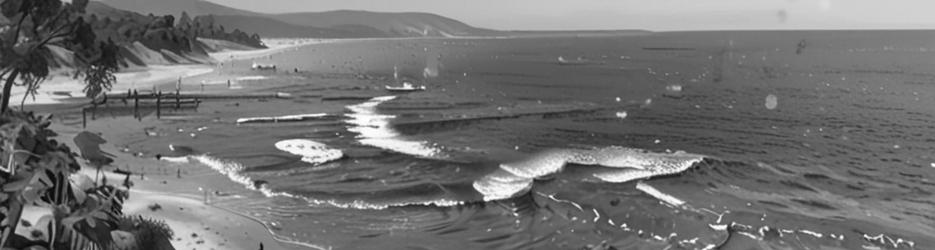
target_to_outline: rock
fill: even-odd
[[[158,204],[158,203],[154,203],[148,206],[148,208],[152,211],[157,211],[162,209],[161,205]]]

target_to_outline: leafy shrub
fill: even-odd
[[[160,246],[164,246],[170,242],[174,234],[170,227],[163,221],[149,218],[145,218],[141,216],[122,216],[118,222],[117,229],[133,233],[136,239],[137,249],[145,250],[146,249],[160,249]]]
[[[127,192],[110,185],[98,185],[82,190],[69,181],[69,176],[75,173],[80,167],[70,149],[52,138],[57,134],[48,128],[51,123],[50,117],[37,117],[31,113],[15,112],[10,111],[0,116],[0,165],[3,169],[0,174],[0,231],[2,231],[0,247],[10,247],[18,249],[39,246],[54,249],[70,246],[96,247],[107,250],[112,240],[110,234],[117,226],[117,219],[122,213],[122,204],[128,196]],[[52,211],[53,224],[49,226],[50,230],[48,242],[29,241],[14,233],[25,205],[38,206],[48,208]]]

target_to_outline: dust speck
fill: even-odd
[[[769,94],[765,99],[765,107],[770,110],[776,109],[778,105],[778,97],[772,94]]]

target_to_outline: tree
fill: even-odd
[[[114,80],[113,73],[117,71],[116,47],[97,40],[91,25],[81,16],[89,0],[74,0],[70,3],[63,3],[59,0],[0,0],[0,12],[10,23],[0,25],[0,78],[5,79],[0,104],[0,114],[8,111],[12,88],[15,85],[26,87],[28,96],[36,94],[40,83],[48,77],[52,56],[49,47],[61,47],[74,52],[75,70],[74,78],[82,77],[87,86],[86,96],[94,97],[109,89]]]
[[[188,25],[191,25],[192,21],[192,20],[188,14],[187,12],[183,11],[179,20],[176,27],[183,28]]]
[[[154,21],[157,25],[158,28],[162,28],[169,29],[173,28],[175,25],[175,17],[171,15],[166,15],[161,17],[154,19]]]

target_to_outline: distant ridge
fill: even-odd
[[[315,25],[323,27],[339,28],[345,26],[364,26],[373,28],[380,31],[389,36],[401,37],[433,36],[437,37],[458,36],[486,36],[499,34],[499,32],[491,30],[476,28],[456,20],[431,13],[406,12],[398,13],[390,13],[348,10],[337,10],[339,11],[292,13],[273,15],[277,19],[291,24],[308,26]]]
[[[114,8],[131,11],[146,15],[151,13],[155,15],[172,15],[179,17],[182,12],[187,12],[190,16],[209,15],[227,15],[250,16],[262,16],[263,14],[229,7],[208,1],[200,0],[98,0],[101,2]]]
[[[367,37],[371,38],[378,37],[383,37],[387,36],[380,31],[369,27],[360,27],[360,30],[344,29],[332,29],[290,24],[269,17],[261,16],[218,15],[214,16],[215,23],[231,29],[238,29],[252,33],[256,33],[263,37],[288,38],[310,37],[317,38],[360,38]]]
[[[174,15],[179,18],[184,11],[190,16],[215,15],[215,24],[224,26],[228,30],[239,29],[248,33],[256,33],[264,37],[305,37],[338,38],[387,37],[441,37],[464,36],[493,36],[502,34],[502,32],[472,27],[459,21],[430,13],[389,13],[347,10],[280,14],[267,14],[233,8],[203,0],[99,0],[103,3],[116,8],[140,13],[146,15],[151,13],[155,15]]]

